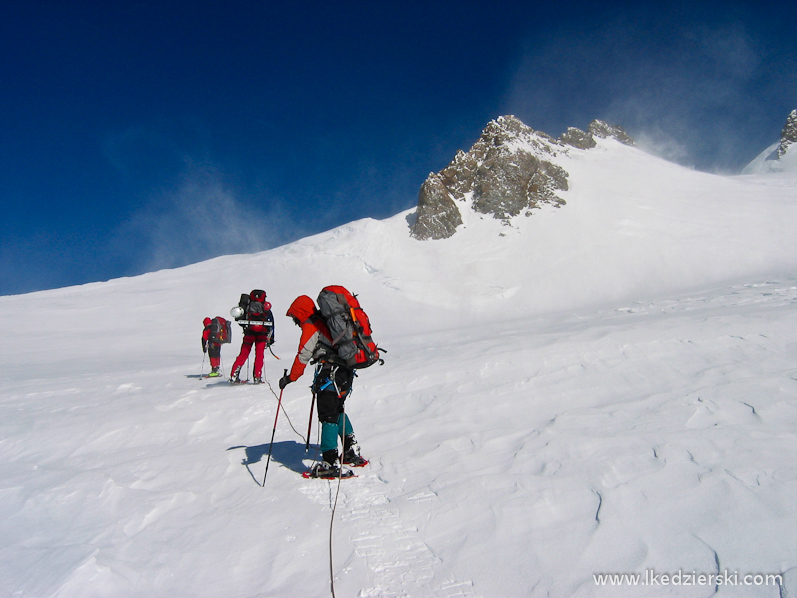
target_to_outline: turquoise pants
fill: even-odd
[[[322,454],[327,451],[337,449],[338,445],[337,438],[340,437],[342,442],[344,437],[353,433],[353,428],[347,415],[344,413],[339,416],[337,423],[331,423],[323,422],[321,425],[321,434],[320,451]]]

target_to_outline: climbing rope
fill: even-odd
[[[333,526],[342,478],[343,467],[342,456],[341,454],[337,487],[330,520],[329,535],[329,560],[330,582],[330,586],[332,598],[335,598],[334,574],[333,565]],[[345,421],[345,403],[344,406],[342,416],[344,423]]]

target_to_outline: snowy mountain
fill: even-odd
[[[410,236],[415,210],[381,221],[365,219],[264,253],[222,257],[176,270],[0,299],[0,324],[8,340],[2,351],[0,466],[0,597],[200,597],[331,596],[371,597],[702,596],[797,596],[797,468],[797,343],[797,179],[783,175],[714,176],[678,167],[609,137],[595,137],[595,147],[558,152],[547,161],[567,172],[567,189],[557,189],[563,207],[543,203],[529,216],[484,214],[467,194],[455,201],[462,222],[450,238],[422,241]],[[306,452],[310,374],[284,390],[266,486],[261,487],[277,406],[277,381],[295,353],[299,332],[283,314],[297,294],[315,295],[326,284],[342,284],[359,294],[388,363],[362,371],[346,407],[369,465],[340,484],[300,477],[315,455],[317,421]],[[208,368],[199,346],[203,316],[223,315],[251,288],[266,288],[277,319],[275,353],[264,370],[271,385],[233,386],[196,377]],[[221,355],[227,372],[241,343],[238,331]],[[597,575],[628,574],[620,587]]]

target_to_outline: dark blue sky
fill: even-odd
[[[584,128],[596,117],[621,125],[645,147],[679,163],[714,172],[735,172],[777,138],[789,112],[797,106],[797,12],[796,2],[571,3],[435,1],[419,2],[302,1],[140,2],[6,0],[0,8],[0,197],[2,201],[0,295],[96,281],[191,263],[222,254],[265,249],[366,216],[383,218],[415,205],[419,187],[429,172],[441,170],[459,149],[467,150],[490,119],[514,113],[530,126],[558,137],[569,125]]]

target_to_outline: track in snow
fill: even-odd
[[[367,565],[369,587],[360,589],[357,598],[480,598],[474,591],[472,582],[449,579],[442,581],[435,580],[440,559],[435,556],[420,536],[417,529],[404,523],[400,512],[380,489],[383,484],[376,474],[367,469],[360,471],[357,479],[342,481],[333,524],[334,545],[340,546],[340,538],[348,536],[353,550],[353,556],[341,567],[339,563],[333,563],[336,570],[336,585],[353,566],[353,559],[363,559]],[[314,480],[301,486],[300,491],[317,503],[326,506],[331,516],[338,482]]]

